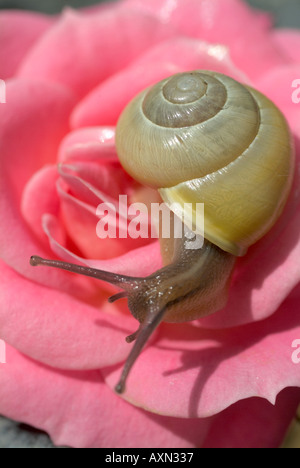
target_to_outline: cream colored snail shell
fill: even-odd
[[[116,143],[118,155],[125,170],[142,183],[158,189],[162,198],[171,209],[177,202],[177,214],[190,224],[194,213],[182,216],[186,204],[204,203],[204,243],[201,249],[190,250],[186,248],[187,231],[181,239],[169,239],[164,267],[145,278],[125,276],[63,262],[31,257],[31,264],[51,266],[82,274],[112,283],[124,290],[111,298],[110,302],[124,297],[128,297],[128,307],[133,315],[140,323],[139,329],[127,338],[128,342],[135,341],[123,369],[116,391],[122,394],[129,373],[149,337],[161,321],[180,322],[191,320],[216,312],[226,304],[232,274],[237,256],[244,255],[249,247],[268,232],[280,215],[289,192],[293,176],[294,159],[290,133],[284,117],[274,104],[259,92],[224,75],[208,71],[194,71],[175,75],[140,93],[123,111],[116,128]]]
[[[249,247],[264,235],[272,226],[280,215],[290,189],[293,171],[293,155],[289,130],[284,117],[277,107],[261,93],[224,75],[209,71],[195,71],[177,74],[160,82],[153,87],[142,92],[129,104],[122,114],[117,125],[116,142],[118,155],[125,170],[142,183],[158,188],[164,202],[169,205],[177,201],[183,209],[184,203],[205,203],[205,237],[225,251],[237,256],[244,255]]]

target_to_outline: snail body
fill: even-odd
[[[289,194],[293,176],[293,151],[289,129],[283,116],[276,106],[259,92],[224,75],[208,71],[195,71],[175,75],[142,92],[128,104],[121,115],[116,128],[116,147],[121,164],[130,175],[141,183],[158,189],[162,199],[186,224],[182,238],[161,239],[164,267],[145,278],[139,278],[115,274],[58,261],[45,260],[38,257],[31,257],[31,264],[52,266],[98,278],[116,285],[124,290],[111,298],[111,302],[122,297],[127,297],[130,311],[140,323],[138,330],[127,338],[128,342],[135,341],[124,367],[116,391],[122,394],[130,370],[151,334],[162,320],[172,322],[188,321],[216,312],[226,304],[231,278],[237,256],[245,255],[248,248],[267,233],[279,217]],[[205,224],[203,245],[201,249],[187,249],[187,241],[191,235],[191,227],[197,237],[202,235],[194,221],[198,203],[204,203]],[[190,204],[191,209],[187,212],[185,204]]]

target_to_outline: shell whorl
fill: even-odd
[[[227,98],[227,94],[226,87],[212,76],[192,72],[189,74],[183,74],[177,75],[154,86],[146,95],[142,104],[144,115],[153,123],[160,126],[174,128],[189,127],[203,122],[215,116],[218,112],[222,110]]]
[[[183,216],[185,203],[204,203],[205,217],[205,237],[224,250],[235,255],[244,255],[248,248],[266,233],[279,217],[289,192],[293,173],[293,151],[289,129],[283,116],[277,107],[258,91],[243,85],[228,76],[208,71],[195,71],[175,75],[140,93],[124,110],[117,125],[116,136],[117,151],[122,165],[134,178],[142,183],[159,189],[162,198],[170,206],[175,203],[179,204],[178,215]]]
[[[206,71],[193,72],[177,74],[140,93],[126,108],[118,122],[116,140],[118,154],[124,168],[140,182],[158,188],[169,187],[193,178],[202,177],[224,167],[237,157],[251,144],[257,133],[260,122],[260,118],[256,102],[252,95],[243,85],[224,75]]]

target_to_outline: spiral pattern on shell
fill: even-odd
[[[188,74],[177,75],[153,87],[146,95],[143,101],[142,106],[144,114],[150,121],[160,126],[175,128],[187,127],[204,122],[213,117],[222,110],[227,98],[227,94],[226,87],[219,81],[211,76],[193,72]]]
[[[202,70],[177,74],[160,82],[139,94],[124,110],[117,125],[116,138],[117,151],[122,165],[134,178],[144,184],[158,188],[164,201],[169,205],[175,202],[183,207],[184,203],[205,203],[205,237],[223,249],[235,255],[243,255],[249,246],[265,234],[278,218],[288,194],[293,174],[293,152],[289,130],[283,116],[274,104],[259,92],[219,73]]]
[[[255,100],[245,87],[229,77],[214,72],[193,72],[177,74],[160,82],[137,96],[125,110],[118,123],[116,143],[119,157],[126,170],[143,183],[159,188],[173,186],[186,180],[204,176],[224,167],[237,157],[249,146],[256,135],[259,125],[259,114]],[[248,125],[241,125],[241,120],[246,121]],[[239,138],[235,137],[239,129]]]

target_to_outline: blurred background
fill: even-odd
[[[275,24],[284,27],[300,27],[300,0],[245,0],[251,5],[256,8],[270,11],[274,16],[275,20]],[[68,1],[60,0],[0,0],[0,8],[8,8],[29,9],[52,14],[60,12],[65,6],[71,6],[75,8],[83,6],[87,6],[103,2],[103,0],[66,0]],[[112,2],[117,0],[105,0]]]
[[[20,424],[0,416],[0,448],[55,448],[46,434],[36,430],[24,424]],[[278,27],[300,28],[300,0],[244,0],[253,7],[270,12],[273,16],[274,24]],[[117,0],[65,0],[0,0],[0,9],[24,9],[37,11],[50,14],[54,14],[58,13],[67,6],[75,8],[90,6],[99,3],[108,2],[114,2]],[[293,423],[294,430],[290,432],[289,436],[285,443],[285,448],[300,448],[299,437],[300,429],[300,410],[299,414]]]

